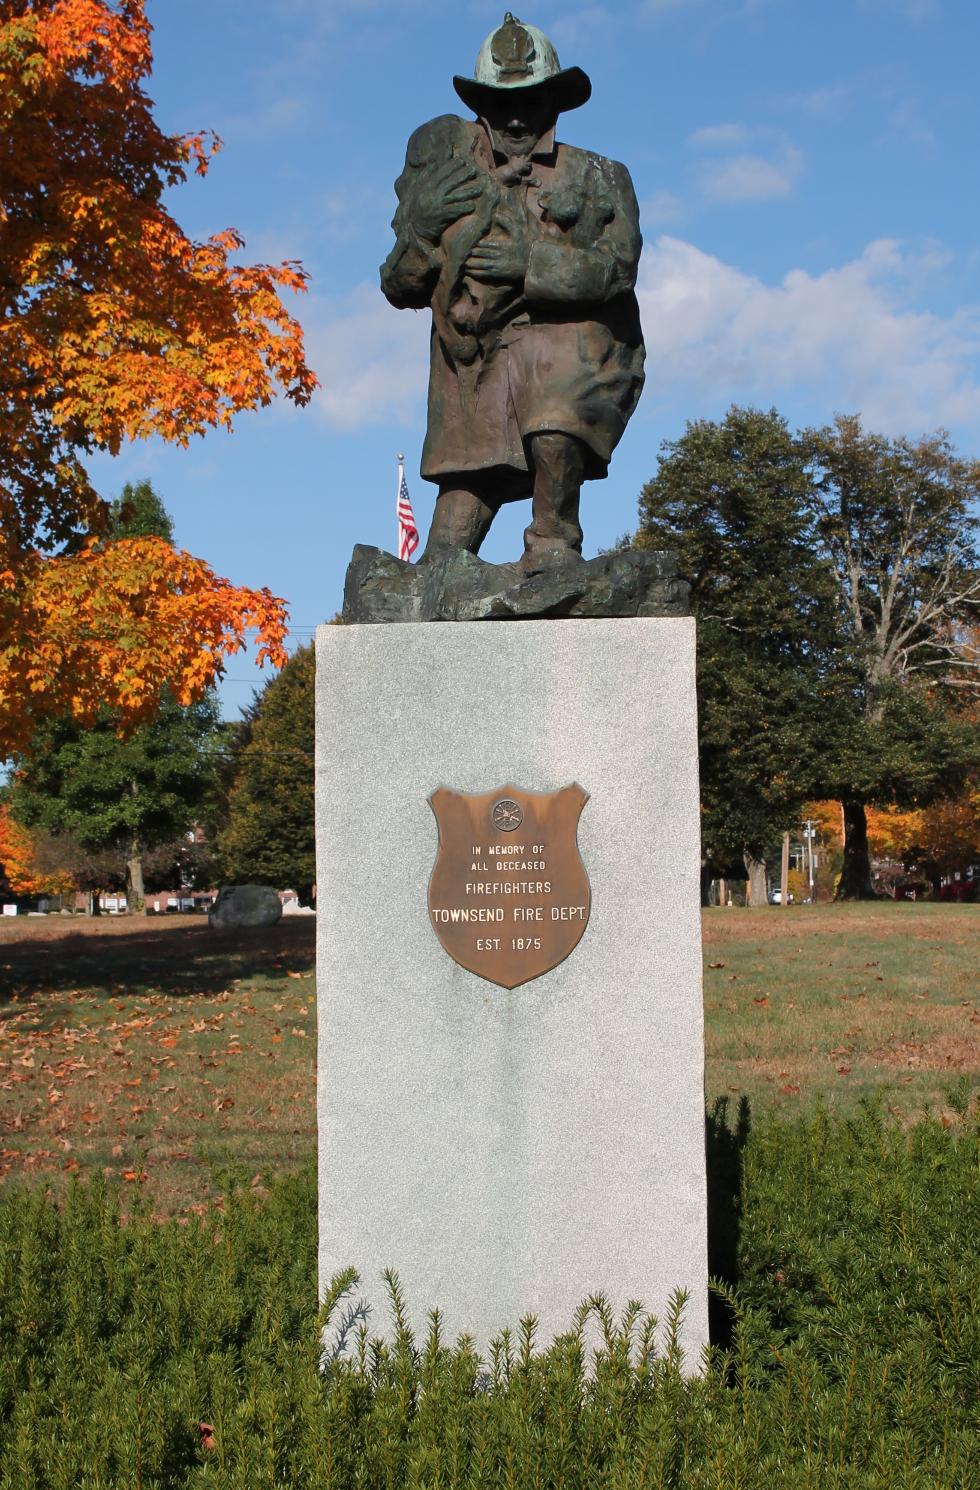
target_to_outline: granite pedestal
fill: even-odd
[[[317,756],[320,1283],[354,1264],[377,1331],[388,1326],[382,1271],[397,1270],[416,1327],[434,1305],[443,1310],[446,1335],[472,1334],[481,1350],[502,1327],[535,1313],[542,1344],[570,1325],[576,1306],[599,1290],[618,1308],[634,1297],[662,1317],[674,1289],[689,1290],[683,1336],[690,1371],[708,1337],[694,622],[688,619],[630,619],[323,626],[317,640]],[[439,787],[482,794],[503,785],[550,792],[576,781],[589,793],[577,837],[591,886],[591,918],[580,944],[561,966],[510,992],[482,980],[451,960],[430,925],[426,890],[437,854],[438,830],[428,799]]]

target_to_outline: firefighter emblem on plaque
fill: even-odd
[[[590,883],[577,843],[578,820],[590,796],[576,783],[554,792],[531,792],[508,785],[489,793],[475,794],[439,789],[429,798],[439,829],[439,848],[428,891],[428,910],[433,929],[447,953],[469,972],[507,989],[515,988],[555,968],[575,950],[587,927],[591,908]]]

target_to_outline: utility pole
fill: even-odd
[[[808,819],[805,828],[808,850],[808,870],[810,903],[814,903],[814,862],[813,841],[814,825],[812,820]]]
[[[789,902],[789,867],[790,845],[790,832],[785,832],[783,836],[782,847],[781,876],[781,896],[780,903],[784,908]]]

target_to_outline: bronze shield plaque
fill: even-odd
[[[544,974],[564,961],[580,942],[589,918],[591,903],[589,880],[577,846],[577,825],[589,795],[576,783],[553,793],[528,792],[510,785],[485,794],[465,794],[441,788],[429,798],[439,827],[439,851],[429,885],[428,904],[432,927],[449,956],[469,971],[509,990]]]

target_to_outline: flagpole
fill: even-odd
[[[399,554],[400,550],[401,530],[399,510],[400,495],[404,476],[404,453],[399,453],[397,457],[396,509],[396,538],[395,553]]]
[[[402,529],[401,519],[399,515],[398,506],[402,493],[402,483],[405,479],[405,454],[399,454],[398,461],[398,479],[395,484],[395,554],[401,554]]]
[[[419,544],[419,534],[404,474],[404,454],[398,454],[398,489],[396,497],[397,540],[397,554],[400,560],[409,563]]]

